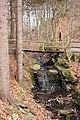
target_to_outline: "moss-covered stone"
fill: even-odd
[[[60,110],[59,113],[63,115],[68,115],[72,112],[69,110]]]
[[[60,66],[64,68],[69,68],[70,67],[68,63],[66,61],[59,58],[57,62],[56,61],[55,66]]]
[[[74,80],[73,76],[72,76],[70,71],[67,69],[60,66],[56,66],[56,68],[59,70],[63,77],[69,79],[69,80],[72,84],[76,82],[76,80]]]

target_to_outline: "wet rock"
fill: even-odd
[[[62,115],[68,115],[72,112],[69,110],[59,110],[59,113]]]
[[[64,101],[62,97],[56,97],[55,101],[59,104],[63,105],[64,103]]]
[[[32,70],[33,70],[35,71],[40,70],[40,65],[38,64],[34,64],[34,67],[33,65]]]
[[[58,70],[56,69],[51,69],[48,71],[55,75],[58,74]]]

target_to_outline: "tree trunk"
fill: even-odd
[[[16,12],[16,45],[17,59],[17,81],[21,84],[22,84],[23,74],[22,61],[23,57],[22,44],[22,0],[17,0],[16,3],[17,7]]]
[[[1,99],[5,102],[7,102],[7,100],[9,96],[9,60],[8,45],[8,3],[7,5],[8,1],[9,0],[1,0],[0,3],[0,99]]]
[[[14,37],[14,9],[13,4],[13,0],[10,0],[11,13],[11,31],[10,38],[13,39]]]

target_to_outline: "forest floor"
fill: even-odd
[[[27,59],[26,64],[27,62],[27,67],[25,68],[24,66],[23,77],[23,84],[21,87],[18,83],[15,78],[16,74],[16,63],[15,56],[13,51],[11,52],[10,50],[10,92],[11,100],[11,105],[9,100],[9,103],[5,103],[0,100],[0,120],[51,120],[51,115],[52,115],[51,111],[46,110],[44,104],[38,103],[33,98],[34,96],[31,90],[33,86],[32,81],[31,75],[29,71],[29,67],[32,67],[33,63],[33,58],[29,57],[33,55],[29,54],[27,55]],[[79,81],[80,79],[80,71],[78,71],[80,64],[80,62],[72,62],[71,60],[70,65],[71,65],[70,70],[72,72],[73,76],[78,78]],[[80,85],[79,83],[77,87],[78,89],[80,92]],[[53,120],[60,120],[57,118],[53,118]],[[67,99],[69,99],[69,96],[67,96]],[[80,119],[73,119],[76,120],[80,120]],[[75,112],[76,112],[76,110],[72,110]]]

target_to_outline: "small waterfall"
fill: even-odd
[[[57,58],[58,55],[57,54],[53,54],[53,56],[50,55],[52,54],[43,53],[45,54],[40,55],[42,54],[38,54],[35,56],[36,64],[40,66],[40,69],[35,72],[37,73],[34,73],[35,75],[34,74],[35,78],[35,83],[34,88],[38,88],[36,89],[42,91],[54,92],[61,89],[62,86],[62,89],[65,85],[65,82],[64,84],[62,78],[64,77],[62,76],[57,68],[56,69],[54,64],[55,60],[54,59],[54,63],[52,59],[52,58],[56,59],[57,60],[56,56]]]
[[[40,71],[36,73],[37,79],[36,79],[38,82],[37,86],[41,89],[40,90],[44,91],[48,91],[49,89],[49,79],[45,68],[43,67],[41,67]]]
[[[40,65],[40,69],[41,70],[37,71],[36,76],[36,80],[37,82],[35,83],[38,83],[37,86],[41,91],[48,91],[49,89],[49,78],[47,74],[47,71],[43,63],[42,61],[41,63],[40,55],[38,53],[35,57],[36,61],[35,63],[39,65]]]
[[[43,91],[49,90],[49,80],[48,76],[44,67],[42,67],[41,70],[41,83],[42,85],[41,86]]]

